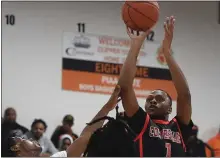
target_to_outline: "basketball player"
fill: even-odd
[[[86,126],[83,130],[79,138],[74,141],[69,147],[66,151],[64,151],[58,152],[51,156],[52,157],[80,157],[85,150],[92,134],[95,131],[99,128],[101,128],[104,122],[104,120],[91,125]],[[14,139],[16,143],[11,149],[13,151],[17,153],[17,156],[24,157],[39,157],[40,153],[41,153],[42,149],[39,144],[35,141],[27,140],[20,138],[16,138]],[[120,90],[120,86],[116,85],[115,89],[107,103],[106,103],[92,120],[92,121],[102,117],[107,116],[110,111],[113,110],[116,105],[120,100],[119,98]]]
[[[186,80],[181,70],[170,53],[173,36],[174,24],[175,19],[172,15],[171,17],[167,18],[164,24],[164,28],[165,34],[162,45],[161,50],[166,59],[169,68],[171,73],[173,83],[174,83],[178,95],[177,102],[177,115],[170,121],[168,121],[169,114],[172,112],[172,100],[168,93],[162,90],[155,90],[150,93],[146,100],[145,108],[146,112],[140,107],[139,107],[132,84],[136,73],[136,64],[138,55],[141,47],[146,38],[149,31],[142,33],[137,32],[137,34],[133,31],[128,28],[127,30],[128,34],[131,39],[131,47],[123,66],[118,83],[121,87],[121,94],[122,102],[127,118],[128,123],[135,132],[139,134],[135,140],[139,147],[140,157],[154,157],[175,156],[177,157],[186,155],[186,151],[185,142],[190,134],[192,128],[191,115],[191,100],[190,91]]]

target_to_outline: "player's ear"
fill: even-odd
[[[168,109],[168,114],[171,114],[172,112],[172,107],[171,105]]]

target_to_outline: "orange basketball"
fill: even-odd
[[[154,26],[157,22],[159,18],[159,6],[157,2],[155,1],[145,1],[141,0],[143,1],[126,1],[123,6],[122,11],[122,17],[125,24],[130,28],[134,30],[141,31],[146,31]]]

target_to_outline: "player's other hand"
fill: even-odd
[[[169,16],[171,17],[167,17],[165,22],[164,23],[164,29],[165,33],[163,43],[163,47],[164,51],[162,52],[168,52],[170,51],[173,38],[174,27],[175,21],[175,20],[174,16]]]
[[[107,103],[106,102],[105,108],[108,108],[108,110],[113,110],[117,104],[121,99],[120,97],[121,87],[118,85],[117,84],[110,98]]]

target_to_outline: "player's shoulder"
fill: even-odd
[[[142,106],[141,108],[140,106],[135,114],[136,115],[145,115],[146,117],[147,113],[143,110]]]
[[[141,116],[141,119],[144,115],[144,117],[148,114],[142,109],[144,108],[139,107],[137,111],[135,112],[133,116],[130,117],[126,115],[126,111],[124,114],[124,118],[129,120],[132,119],[140,118]]]
[[[191,120],[193,119],[190,120],[188,124],[184,124],[181,120],[181,118],[180,120],[178,116],[176,116],[169,122],[175,122],[179,124],[179,125],[183,125],[193,127],[194,125],[193,121]]]

